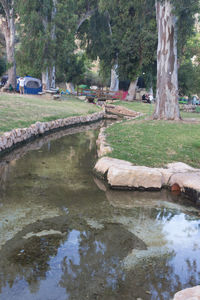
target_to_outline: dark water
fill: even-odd
[[[190,201],[172,195],[165,191],[154,193],[124,192],[110,190],[100,181],[93,176],[92,169],[96,160],[96,138],[99,131],[89,127],[61,132],[36,141],[13,152],[0,160],[0,300],[56,300],[75,299],[79,300],[112,299],[128,300],[141,299],[171,299],[178,290],[200,284],[200,214],[199,209],[194,207]]]

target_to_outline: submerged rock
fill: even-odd
[[[174,299],[172,300],[200,300],[200,286],[196,286],[196,287],[186,289],[179,292],[175,294]]]

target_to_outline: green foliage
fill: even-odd
[[[191,95],[196,94],[200,95],[200,47],[198,46],[200,43],[200,34],[197,32],[191,36],[187,41],[183,49],[180,61],[179,76],[179,86],[181,94],[191,96]]]
[[[64,64],[65,70],[64,68],[65,80],[68,82],[74,82],[72,83],[77,84],[81,83],[83,78],[84,78],[85,66],[84,61],[85,63],[85,59],[84,55],[80,54],[74,54],[68,56],[65,61]]]
[[[107,78],[113,64],[115,64],[118,60],[120,79],[128,79],[133,80],[141,74],[143,69],[145,69],[146,74],[149,70],[152,74],[152,68],[155,67],[156,51],[156,45],[157,39],[156,30],[155,9],[153,0],[132,1],[114,0],[100,0],[98,9],[91,19],[80,28],[79,37],[82,41],[82,45],[85,46],[87,53],[90,58],[94,59],[98,56],[100,58],[101,66],[101,73],[104,78]]]
[[[152,63],[154,64],[156,57],[156,45],[157,41],[156,28],[155,12],[154,3],[150,1],[143,0],[139,2],[135,0],[136,1],[129,1],[125,2],[121,0],[118,3],[118,9],[110,12],[112,17],[113,27],[113,45],[115,45],[118,56],[120,77],[124,79],[128,79],[133,80],[141,74],[144,67],[147,71],[152,68]]]
[[[74,13],[75,9],[73,0],[60,0],[56,1],[56,8],[52,0],[44,0],[39,2],[35,0],[19,0],[18,8],[18,12],[20,16],[20,23],[19,27],[20,35],[20,47],[17,54],[17,61],[19,66],[20,74],[28,73],[32,75],[35,74],[40,77],[42,71],[48,66],[48,67],[56,65],[56,70],[58,73],[63,75],[66,68],[64,65],[69,54],[71,55],[76,48],[74,40],[74,36],[77,22],[77,18]]]
[[[0,60],[0,76],[4,75],[3,74],[6,70],[6,63],[5,59],[1,57]]]
[[[178,46],[179,58],[183,54],[184,48],[187,41],[194,33],[195,14],[199,12],[200,10],[200,5],[199,1],[195,0],[173,0],[174,5],[175,9],[175,14],[177,17],[177,22],[178,42]]]

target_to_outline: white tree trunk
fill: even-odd
[[[155,111],[153,117],[154,119],[175,120],[181,119],[180,118],[178,99],[178,75],[177,52],[177,42],[176,23],[176,19],[173,13],[173,7],[169,0],[164,0],[164,2],[156,1],[156,13],[157,17],[158,37],[157,62],[157,85],[156,106]]]
[[[5,18],[1,18],[1,25],[3,33],[5,38],[6,46],[7,63],[8,69],[8,80],[4,88],[8,88],[10,84],[14,88],[16,88],[16,71],[15,50],[15,29],[14,8],[14,1],[12,1],[10,10],[8,4],[7,6],[1,2],[3,6],[5,13]]]
[[[47,67],[46,68],[42,73],[42,82],[43,90],[47,90],[51,88],[55,88],[56,70],[55,65],[55,61],[54,59],[52,63],[51,61],[51,66]],[[57,7],[56,9],[57,4],[57,0],[53,0],[53,5],[51,17],[53,23],[57,12]],[[51,29],[51,39],[54,41],[56,38],[56,30],[55,25],[54,23]],[[47,31],[48,25],[48,20],[46,16],[43,20],[43,23],[45,31]],[[48,64],[46,59],[46,65]],[[53,67],[52,65],[53,63]]]
[[[118,69],[118,64],[115,64],[111,70],[111,80],[110,91],[112,91],[117,92],[119,89],[119,79],[117,71]]]
[[[126,98],[127,101],[134,101],[134,100],[136,96],[136,90],[138,81],[138,77],[136,80],[131,82],[129,87],[128,94]]]
[[[43,90],[48,90],[50,87],[49,75],[48,68],[46,68],[46,70],[42,72],[42,86]]]
[[[73,94],[77,93],[75,91],[74,84],[71,82],[67,82],[66,85],[67,90],[72,94]]]
[[[55,88],[56,87],[55,85],[56,73],[55,60],[54,58],[54,62],[53,66],[50,69],[50,86],[51,88]],[[57,0],[53,0],[52,17],[51,15],[52,21],[53,23],[54,21],[56,16],[57,10]],[[52,27],[51,36],[52,41],[55,41],[56,39],[56,28],[55,23]]]
[[[49,90],[51,88],[55,88],[55,66],[51,67],[46,67],[46,70],[42,72],[42,82],[43,90]]]

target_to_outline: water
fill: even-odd
[[[99,131],[91,126],[61,132],[39,139],[9,154],[0,160],[0,296],[0,300],[64,300],[68,299],[85,300],[110,300],[159,299],[170,300],[178,290],[200,284],[200,211],[189,201],[180,197],[171,195],[166,191],[152,193],[113,191],[109,190],[105,184],[93,176],[92,169],[97,158],[96,153],[96,139]]]

